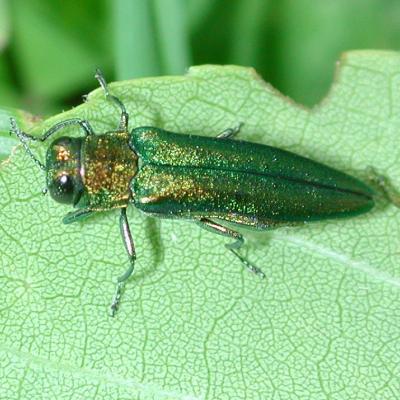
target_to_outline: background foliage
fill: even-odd
[[[374,48],[379,49],[398,49],[400,41],[400,2],[393,0],[340,0],[330,1],[308,0],[96,0],[71,1],[54,0],[0,0],[0,104],[14,106],[41,114],[50,114],[81,102],[81,95],[97,85],[92,78],[94,66],[102,67],[109,80],[114,80],[157,75],[182,74],[188,66],[208,63],[254,66],[261,76],[285,94],[306,105],[312,105],[318,102],[326,92],[332,79],[335,63],[341,52],[350,49]]]

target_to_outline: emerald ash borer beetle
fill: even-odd
[[[56,202],[71,204],[76,210],[65,215],[63,221],[66,225],[81,220],[93,213],[116,208],[120,210],[120,229],[129,259],[129,266],[118,279],[110,313],[114,315],[119,305],[123,286],[134,270],[136,252],[125,209],[131,204],[146,214],[154,217],[187,219],[208,230],[233,239],[226,247],[251,271],[263,278],[264,273],[239,253],[244,241],[243,236],[229,226],[233,224],[261,230],[319,220],[355,216],[368,211],[374,206],[375,191],[367,184],[347,174],[301,156],[274,147],[233,139],[240,127],[225,130],[215,137],[179,134],[156,127],[146,126],[128,129],[128,114],[122,101],[110,93],[103,75],[97,70],[96,77],[108,100],[112,101],[121,110],[119,126],[115,131],[95,134],[89,122],[78,118],[70,119],[57,123],[38,138],[19,130],[14,119],[11,120],[11,132],[17,135],[30,157],[46,174],[46,189]],[[73,125],[79,126],[85,132],[83,137],[59,137],[52,142],[47,151],[45,164],[33,155],[28,145],[29,140],[44,141],[61,129]],[[378,177],[377,181],[389,195],[384,178]]]

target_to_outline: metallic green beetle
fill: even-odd
[[[154,127],[139,127],[128,131],[128,114],[122,102],[116,97],[110,94],[101,72],[97,71],[96,76],[108,99],[114,102],[122,111],[118,130],[99,135],[95,135],[88,121],[77,119],[71,119],[58,123],[40,137],[34,137],[19,130],[14,119],[10,131],[18,136],[31,158],[47,175],[47,189],[53,199],[61,203],[72,204],[77,210],[66,215],[62,221],[66,224],[81,220],[94,212],[120,208],[120,228],[129,259],[129,268],[119,277],[111,306],[111,315],[114,315],[119,305],[123,286],[134,270],[136,253],[125,210],[130,203],[148,215],[165,218],[178,218],[190,220],[213,232],[236,240],[227,246],[248,269],[264,278],[263,272],[238,253],[244,241],[241,234],[223,224],[232,223],[261,230],[275,227],[325,219],[354,216],[369,211],[374,205],[375,191],[366,184],[351,176],[306,158],[274,147],[231,139],[241,128],[227,129],[214,138],[173,133]],[[59,137],[48,148],[45,166],[32,153],[26,143],[30,140],[44,141],[61,129],[70,125],[78,125],[86,132],[83,138]]]

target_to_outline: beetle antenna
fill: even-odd
[[[95,77],[98,81],[105,94],[106,98],[111,100],[119,107],[121,111],[120,124],[120,129],[126,131],[128,128],[128,114],[126,110],[125,106],[121,100],[117,97],[113,95],[110,94],[107,83],[102,72],[98,67],[96,70]]]
[[[23,146],[26,152],[39,168],[45,171],[46,169],[45,165],[33,154],[27,143],[27,140],[32,140],[36,139],[32,136],[20,130],[15,119],[11,117],[10,120],[10,134],[15,134],[18,138]]]

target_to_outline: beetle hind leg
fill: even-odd
[[[253,273],[262,278],[265,278],[265,275],[262,270],[253,264],[246,258],[240,254],[239,250],[243,246],[244,242],[243,236],[239,233],[226,227],[212,221],[207,218],[202,218],[197,220],[197,224],[201,227],[207,230],[220,235],[229,237],[236,240],[234,242],[225,245],[241,262],[249,271]]]
[[[263,271],[249,261],[243,256],[239,253],[239,249],[241,248],[244,243],[244,239],[242,235],[240,235],[240,236],[235,242],[228,244],[225,245],[242,263],[249,271],[257,275],[262,278],[265,278],[265,275]]]
[[[389,179],[385,176],[380,174],[372,167],[368,167],[367,171],[369,178],[373,185],[377,187],[380,191],[392,204],[398,208],[400,208],[400,193],[394,188]]]

